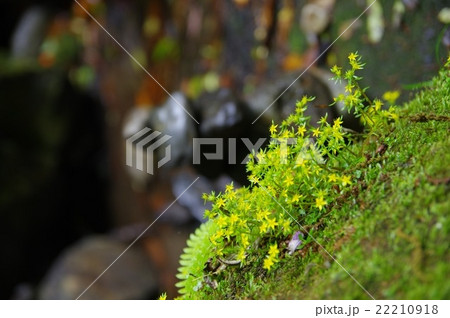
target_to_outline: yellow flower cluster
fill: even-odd
[[[400,97],[400,91],[396,90],[392,91],[387,91],[383,94],[382,98],[390,104],[392,105],[395,104],[396,100]]]
[[[343,127],[343,118],[337,118],[332,121],[324,115],[317,124],[311,124],[309,117],[304,114],[309,104],[315,98],[304,96],[296,104],[296,111],[281,123],[272,123],[269,129],[272,140],[268,146],[249,156],[250,160],[247,164],[250,186],[237,189],[232,184],[227,186],[224,193],[204,195],[203,198],[213,203],[211,210],[205,211],[205,216],[214,223],[215,231],[209,238],[216,255],[230,259],[238,259],[243,267],[251,260],[263,260],[263,268],[270,272],[280,260],[277,242],[287,239],[295,230],[295,224],[313,225],[329,210],[332,202],[346,191],[355,182],[352,175],[344,173],[347,169],[365,158],[352,152],[349,144],[352,138]],[[357,82],[361,79],[354,73],[364,66],[358,53],[353,53],[348,56],[350,69],[345,70],[337,66],[332,68],[336,80],[346,81],[345,92],[336,98],[335,102],[341,102],[370,129],[377,125],[389,125],[392,119],[396,120],[398,116],[394,109],[383,109],[383,103],[380,99],[370,100]],[[268,241],[273,242],[269,247],[263,244]],[[392,95],[391,100],[399,97]],[[287,142],[288,139],[296,142]]]
[[[269,271],[271,270],[274,265],[278,262],[279,262],[278,256],[279,252],[278,247],[276,243],[275,243],[270,246],[268,254],[264,260],[263,268]]]

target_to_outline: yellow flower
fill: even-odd
[[[233,191],[228,192],[226,194],[226,198],[230,200],[232,200],[236,197],[236,193]]]
[[[270,212],[266,210],[261,210],[257,212],[256,216],[257,220],[261,221],[265,219],[269,216]]]
[[[332,135],[334,136],[336,140],[343,140],[343,136],[341,131],[340,131],[339,127],[334,126],[332,131]]]
[[[291,185],[293,185],[294,181],[293,183],[293,177],[290,173],[289,175],[287,175],[284,181],[284,183],[287,187]]]
[[[230,218],[229,216],[230,224],[232,224],[236,223],[239,219],[237,215],[235,214],[231,214]]]
[[[335,182],[337,181],[337,177],[336,174],[332,173],[334,174],[329,175],[328,178],[329,182]]]
[[[262,151],[261,151],[257,154],[256,158],[257,157],[258,162],[262,163],[260,164],[265,164],[265,153]]]
[[[291,137],[291,134],[289,130],[284,130],[280,137],[282,139],[287,139]]]
[[[270,270],[274,264],[274,261],[269,257],[265,259],[264,260],[263,268],[268,270],[269,272]]]
[[[272,228],[273,231],[276,228],[274,227],[278,225],[278,223],[277,223],[275,218],[271,218],[273,219],[267,219],[267,226],[268,228]]]
[[[358,61],[351,61],[350,64],[354,70],[358,70],[363,68],[363,65],[362,64],[357,62]]]
[[[275,243],[269,247],[269,251],[268,253],[270,258],[275,258],[279,253],[279,251],[276,243]]]
[[[334,121],[334,125],[332,126],[336,127],[340,127],[343,122],[341,118],[340,117],[338,118]]]
[[[398,120],[398,118],[399,118],[397,114],[393,112],[389,112],[390,117],[394,120]]]
[[[216,254],[219,256],[223,256],[223,248],[220,248],[216,250]]]
[[[399,97],[400,96],[400,92],[397,90],[393,91],[388,91],[383,94],[382,98],[391,104],[394,104]]]
[[[341,77],[342,75],[342,69],[336,65],[335,65],[331,68],[331,72],[335,74],[337,77]]]
[[[304,135],[304,134],[306,131],[305,125],[301,125],[303,126],[299,126],[297,130],[297,132],[302,138]]]
[[[283,233],[289,233],[291,229],[291,225],[290,220],[286,219],[282,221]]]
[[[259,181],[258,177],[252,174],[252,175],[249,176],[249,181],[253,183],[258,183]]]
[[[218,235],[218,233],[213,234],[210,238],[210,242],[215,246],[217,246],[219,242],[219,240],[221,237],[222,236]]]
[[[353,52],[349,54],[348,58],[350,62],[353,62],[357,60],[358,56],[358,54],[354,52]]]
[[[158,300],[166,300],[167,298],[167,294],[166,293],[162,293],[159,297]]]
[[[243,233],[242,235],[241,233],[241,244],[245,247],[246,247],[251,244],[249,242],[249,237],[248,235]]]
[[[347,92],[351,93],[354,87],[354,85],[348,84],[345,86],[345,92]]]
[[[260,228],[260,234],[266,233],[268,226],[268,225],[265,220],[264,222],[263,220],[262,225],[261,223],[259,230]]]
[[[269,129],[269,130],[272,135],[276,133],[277,129],[277,126],[279,125],[276,125],[272,124]]]
[[[313,130],[313,136],[318,137],[320,134],[320,129],[318,126],[317,128]]]
[[[223,216],[219,216],[216,220],[216,224],[220,227],[222,228],[226,226],[228,222],[227,221],[227,217]]]
[[[234,187],[233,183],[226,185],[225,192],[232,192],[234,188]]]
[[[301,197],[299,194],[294,194],[291,198],[290,203],[295,203],[299,202],[299,201]]]
[[[350,176],[345,176],[345,175],[341,177],[341,181],[343,186],[349,185],[351,184],[351,180]]]
[[[322,209],[327,203],[323,198],[323,196],[318,197],[320,198],[316,198],[316,207],[320,209],[318,210],[322,210]]]
[[[375,99],[374,102],[374,107],[376,111],[379,111],[383,105],[383,102],[381,100],[377,99]]]
[[[245,258],[246,258],[245,249],[241,248],[238,253],[237,255],[237,259],[241,261],[242,262],[244,262]]]
[[[217,216],[217,213],[210,211],[212,210],[207,210],[207,208],[204,212],[204,217],[208,219],[212,219]]]
[[[216,204],[217,207],[220,208],[223,206],[224,206],[225,202],[225,200],[221,197],[217,199]]]

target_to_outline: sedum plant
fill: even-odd
[[[314,97],[303,96],[297,103],[295,112],[279,125],[272,123],[270,128],[271,142],[266,148],[250,155],[250,161],[246,164],[251,186],[235,189],[233,184],[229,184],[223,193],[213,193],[203,195],[204,200],[213,202],[212,209],[205,212],[205,216],[208,220],[189,239],[181,259],[178,277],[181,281],[177,284],[184,299],[196,298],[196,293],[205,288],[216,288],[218,273],[230,266],[246,267],[251,266],[259,268],[266,273],[273,271],[290,257],[293,251],[289,251],[293,237],[297,238],[300,233],[305,237],[304,245],[311,240],[309,234],[326,214],[332,213],[331,204],[351,190],[358,170],[352,168],[366,160],[365,156],[352,151],[353,134],[342,127],[342,118],[337,118],[330,124],[324,116],[316,125],[312,125],[309,118],[303,114]],[[365,135],[369,136],[375,128],[386,125],[386,131],[398,117],[394,108],[384,109],[382,101],[378,99],[372,100],[367,97],[366,90],[359,86],[360,77],[355,74],[364,66],[358,53],[351,53],[348,58],[350,67],[346,69],[336,66],[331,69],[334,74],[333,80],[346,82],[345,93],[336,97],[334,101],[344,104],[346,109],[360,119],[366,128]]]

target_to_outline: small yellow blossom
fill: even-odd
[[[291,224],[290,220],[286,219],[282,221],[281,224],[283,228],[283,232],[285,233],[289,233],[291,229]]]
[[[336,182],[338,178],[336,174],[332,173],[334,174],[330,174],[328,177],[329,182]]]
[[[233,183],[229,183],[231,184],[226,185],[225,192],[232,192],[234,188],[234,187]]]
[[[381,109],[383,105],[383,102],[381,100],[377,99],[374,100],[374,105],[373,105],[376,111],[382,110]]]
[[[294,194],[291,198],[290,203],[295,203],[299,202],[299,201],[301,197],[299,194]]]
[[[225,202],[225,200],[221,197],[217,199],[216,204],[217,207],[220,208],[223,206],[224,206]]]
[[[315,204],[318,209],[319,207],[319,210],[323,210],[322,209],[327,203],[323,198],[323,196],[319,196],[321,197],[316,198],[316,204]]]
[[[303,126],[299,126],[297,130],[297,132],[302,138],[304,135],[304,134],[306,131],[305,125],[301,125]]]
[[[343,186],[349,185],[351,184],[351,180],[350,176],[345,176],[345,175],[340,178]]]
[[[348,84],[345,86],[345,92],[347,92],[351,93],[353,91],[354,87],[354,85]]]
[[[267,219],[267,227],[272,229],[273,231],[275,228],[278,224],[276,221],[276,219],[275,218],[269,219],[271,218]]]
[[[269,257],[265,259],[264,260],[263,268],[268,270],[269,272],[270,270],[274,264],[274,260],[273,262],[272,258]]]
[[[392,119],[394,120],[398,120],[399,118],[399,117],[396,113],[392,112],[389,113],[389,114]]]
[[[279,125],[272,124],[269,129],[269,130],[272,135],[276,133],[277,129],[277,126]]]
[[[166,300],[167,298],[167,294],[166,293],[162,293],[159,297],[158,300]]]
[[[318,137],[320,134],[320,128],[319,127],[313,130],[313,135],[314,137]]]
[[[237,215],[235,214],[231,214],[229,218],[230,222],[230,224],[235,224],[239,219]]]
[[[397,90],[393,91],[388,91],[383,94],[382,98],[391,104],[394,104],[399,97],[400,96],[400,92]]]
[[[250,245],[249,240],[249,236],[247,234],[243,233],[242,235],[241,233],[241,244],[245,247],[249,246]]]
[[[265,220],[264,222],[263,220],[262,225],[261,223],[259,230],[260,228],[260,234],[266,233],[266,232],[268,228],[268,225]]]
[[[288,188],[289,186],[294,184],[293,177],[291,174],[288,174],[284,180],[284,183]]]
[[[266,210],[261,210],[257,212],[256,216],[257,220],[261,221],[267,218],[270,214],[270,212]]]
[[[340,127],[343,122],[341,118],[340,117],[338,118],[334,121],[334,125],[332,126],[336,127]]]
[[[353,52],[349,54],[348,58],[350,62],[353,62],[357,60],[358,56],[358,54],[354,52]]]
[[[331,72],[334,73],[339,79],[342,75],[342,69],[336,65],[335,65],[331,68]]]
[[[259,181],[258,177],[252,174],[252,175],[249,176],[249,181],[253,183],[258,183]]]
[[[235,191],[229,191],[231,192],[228,192],[227,191],[226,196],[228,200],[231,200],[235,199],[236,195]]]
[[[238,253],[237,255],[237,259],[242,262],[244,262],[245,258],[246,258],[245,249],[241,248]]]
[[[217,249],[216,250],[216,254],[221,257],[221,255],[222,257],[224,253],[223,252],[223,248],[219,248]]]
[[[287,139],[291,137],[291,132],[288,130],[284,130],[282,134],[280,136],[281,139]]]
[[[222,228],[220,230],[213,234],[210,238],[210,242],[215,246],[217,246],[220,242],[220,241],[225,233]]]
[[[279,253],[279,251],[276,243],[272,244],[269,248],[269,253],[268,251],[269,256],[273,258],[277,256]]]
[[[226,226],[228,222],[227,217],[223,216],[219,216],[216,220],[217,225],[222,228]]]

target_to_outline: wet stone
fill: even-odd
[[[38,295],[40,299],[60,300],[65,299],[76,299],[112,262],[127,248],[127,244],[105,236],[93,236],[84,239],[64,251],[51,268],[42,282]],[[109,270],[88,289],[80,299],[108,299],[112,300],[127,299],[149,299],[157,293],[157,280],[149,260],[142,250],[137,246],[133,246],[120,257]]]
[[[223,137],[229,136],[237,133],[236,129],[240,130],[239,126],[244,118],[243,110],[243,106],[232,93],[230,90],[223,88],[215,92],[202,95],[197,102],[201,117],[200,128],[199,128],[201,136],[208,137],[218,136]]]

